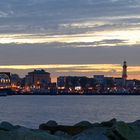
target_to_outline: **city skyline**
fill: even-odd
[[[12,1],[8,0],[7,1],[1,0],[0,5],[0,71],[12,71],[12,73],[17,73],[22,76],[31,70],[40,68],[48,71],[53,74],[53,79],[62,74],[67,75],[80,75],[91,76],[95,74],[103,74],[109,76],[117,76],[121,75],[121,64],[123,60],[127,60],[128,64],[128,74],[130,79],[140,79],[140,64],[139,60],[140,44],[140,4],[139,0],[86,0],[70,0],[24,0],[26,1],[16,0]]]
[[[27,73],[25,74],[23,78],[20,78],[18,74],[13,74],[10,72],[0,72],[0,88],[4,90],[8,89],[9,88],[16,92],[14,93],[20,94],[25,93],[29,94],[36,93],[61,94],[65,93],[70,94],[74,93],[76,94],[80,94],[107,93],[126,93],[124,92],[131,93],[136,93],[140,91],[140,80],[136,79],[132,79],[128,78],[128,70],[127,61],[124,61],[122,65],[122,73],[116,77],[114,75],[112,76],[108,76],[100,73],[96,75],[95,74],[89,77],[85,75],[82,76],[78,75],[62,75],[64,74],[58,76],[56,81],[53,81],[53,79],[51,73],[42,69],[34,69],[34,70]],[[68,66],[68,65],[48,65],[47,68],[55,67],[57,69],[67,68]],[[69,69],[70,68],[72,69],[71,70],[75,72],[74,65],[69,65]],[[104,71],[108,70],[108,66],[104,65],[103,64],[103,69]],[[24,66],[16,67],[20,69],[25,69],[25,67]],[[81,70],[82,72],[84,64],[78,66],[82,68]],[[90,68],[91,65],[85,65],[86,67]],[[101,67],[97,65],[98,66],[96,70]],[[116,65],[116,68],[120,66]],[[31,66],[27,67],[31,69]],[[88,74],[90,70],[87,70]]]

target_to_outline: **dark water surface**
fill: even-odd
[[[73,124],[83,120],[87,120],[93,122],[99,122],[111,119],[115,117],[119,120],[121,120],[129,122],[134,121],[140,119],[140,96],[8,96],[6,97],[0,97],[0,121],[8,121],[14,124],[23,125],[29,127],[38,127],[40,123],[46,122],[49,120],[56,120],[58,123],[63,124]]]

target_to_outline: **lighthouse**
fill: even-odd
[[[124,89],[126,86],[126,81],[128,76],[127,75],[127,62],[125,60],[123,63],[123,69],[122,73],[123,85]]]

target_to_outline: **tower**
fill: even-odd
[[[123,87],[126,87],[127,74],[127,62],[125,61],[124,60],[123,65],[122,77],[123,81]]]

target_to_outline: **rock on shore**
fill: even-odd
[[[31,129],[20,126],[14,126],[11,124],[7,122],[2,122],[0,125],[0,140],[64,140],[64,138],[62,137],[55,136],[50,134],[46,131],[44,131],[37,129]]]
[[[57,122],[53,121],[49,121],[46,123],[40,125],[38,129],[31,129],[20,126],[15,126],[7,122],[4,122],[0,123],[0,140],[140,140],[140,121],[136,121],[132,123],[127,123],[119,121],[115,120],[117,119],[112,119],[112,120],[105,122],[99,123],[95,123],[93,124],[87,121],[84,121],[76,124],[72,126],[62,125],[57,124]]]

